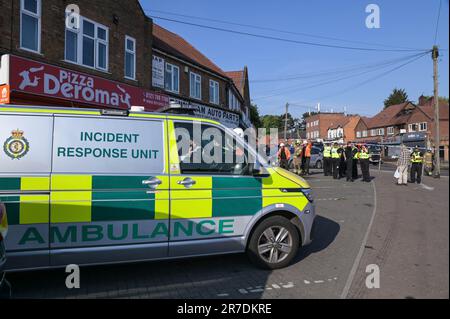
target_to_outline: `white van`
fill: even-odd
[[[99,264],[187,257],[217,254],[246,252],[259,265],[272,269],[286,266],[297,253],[299,247],[310,243],[315,214],[310,186],[301,178],[287,171],[269,166],[260,158],[257,165],[244,161],[228,163],[189,163],[180,151],[178,131],[192,132],[194,123],[201,123],[201,130],[216,128],[220,132],[219,140],[232,132],[215,121],[178,115],[143,113],[40,107],[0,106],[0,202],[6,206],[9,228],[6,240],[7,270],[18,270],[64,266],[68,264]],[[257,154],[238,137],[236,143],[248,154]]]

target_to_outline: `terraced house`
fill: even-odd
[[[389,146],[399,145],[401,141],[411,147],[417,145],[424,148],[429,148],[434,146],[435,137],[434,106],[433,98],[427,99],[421,96],[417,104],[410,102],[389,106],[371,118],[365,117],[361,117],[355,128],[356,141],[363,142],[383,143]],[[439,102],[440,114],[440,154],[441,160],[448,161],[448,147],[449,133],[448,129],[449,111],[449,105],[444,102]],[[385,156],[390,156],[390,151],[395,149],[386,148]]]
[[[137,0],[118,1],[108,0],[0,0],[0,53],[1,57],[0,74],[0,104],[15,104],[94,108],[128,109],[134,106],[144,107],[145,111],[162,111],[179,104],[195,109],[198,115],[216,119],[231,127],[251,125],[247,117],[250,98],[247,84],[243,92],[232,78],[181,37],[153,23]],[[248,76],[246,71],[247,80],[243,79],[243,83],[248,83]]]

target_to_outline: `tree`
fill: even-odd
[[[256,104],[251,104],[249,108],[250,118],[251,123],[257,128],[260,128],[262,125],[261,119],[260,117],[258,108]]]
[[[271,128],[277,128],[279,131],[283,123],[281,117],[276,115],[265,115],[261,117],[261,121],[262,127],[266,129],[269,134]]]
[[[439,103],[449,104],[449,99],[448,97],[440,96],[438,97]],[[422,96],[428,101],[430,100],[434,97],[432,96]]]
[[[386,108],[392,105],[394,105],[404,103],[408,101],[408,96],[405,90],[404,89],[400,89],[394,88],[394,89],[387,99],[385,100],[384,101],[384,108]]]

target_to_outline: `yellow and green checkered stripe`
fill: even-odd
[[[5,204],[8,216],[9,225],[49,223],[49,194],[33,194],[32,191],[41,192],[48,192],[49,190],[50,181],[49,177],[0,177],[0,192],[6,193],[7,192],[28,192],[27,194],[21,195],[15,195],[11,196],[6,194],[0,195],[0,201]]]
[[[47,177],[8,177],[0,178],[0,192],[18,193],[28,191],[49,192],[51,184],[51,194],[34,194],[30,193],[23,195],[0,195],[0,202],[4,203],[7,210],[9,225],[49,223],[64,223],[102,221],[135,220],[168,219],[169,215],[168,191],[164,190],[150,194],[146,193],[148,186],[142,184],[142,180],[152,178],[148,176],[102,176],[80,175],[54,175],[51,179]],[[163,185],[168,185],[168,176],[157,176],[163,181]]]
[[[167,219],[169,211],[168,196],[168,190],[163,190],[152,193],[145,193],[149,190],[148,186],[142,184],[143,180],[153,178],[149,176],[101,176],[79,175],[53,175],[52,179],[51,206],[51,223],[64,223],[102,221],[137,220]],[[157,176],[163,182],[160,187],[168,186],[168,178],[164,176]]]

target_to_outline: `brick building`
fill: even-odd
[[[154,23],[153,28],[153,70],[152,83],[153,89],[169,95],[170,103],[169,108],[181,107],[194,109],[196,115],[217,120],[230,127],[237,127],[248,112],[243,96],[231,77],[183,38]]]
[[[128,109],[132,106],[143,106],[147,112],[165,109],[176,104],[197,109],[197,115],[214,118],[231,127],[243,126],[248,113],[245,95],[247,91],[239,89],[231,77],[181,37],[158,26],[147,16],[137,0],[127,0],[126,3],[110,0],[0,0],[0,54],[1,58],[0,73],[0,104],[35,104],[59,106]]]
[[[355,128],[358,123],[361,117],[357,115],[348,115],[333,122],[328,129],[327,134],[327,139],[331,141],[347,142],[355,140]]]
[[[310,116],[306,118],[305,123],[306,121],[306,138],[314,140],[323,140],[327,139],[328,135],[328,128],[335,122],[346,117],[344,113],[319,113]]]
[[[434,142],[435,136],[434,109],[433,99],[427,100],[420,96],[418,105],[410,102],[389,106],[371,118],[361,117],[355,128],[355,141],[381,143],[394,146],[399,144],[401,140],[410,146],[418,145],[424,148],[432,147]],[[440,142],[441,158],[448,162],[449,132],[448,124],[449,117],[448,104],[440,101]],[[400,136],[401,129],[405,133]]]
[[[132,105],[144,106],[147,110],[151,111],[169,103],[166,96],[151,91],[151,59],[147,58],[152,54],[152,20],[145,15],[138,1],[127,1],[127,10],[123,10],[123,3],[114,1],[90,0],[65,1],[57,0],[20,0],[10,1],[2,0],[0,15],[0,54],[3,54],[0,75],[3,96],[1,101],[18,104],[40,104],[65,106],[122,108],[128,108]],[[77,6],[67,6],[73,3]]]

